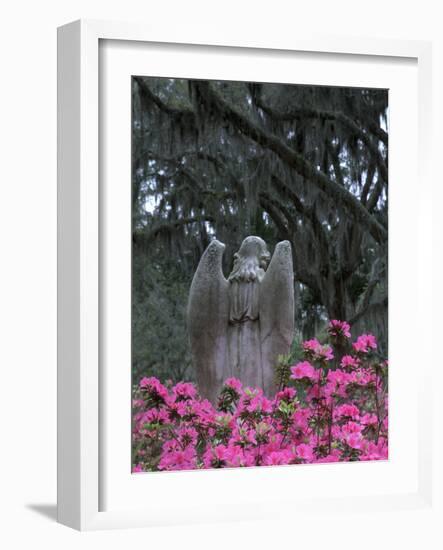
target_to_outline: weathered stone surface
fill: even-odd
[[[261,387],[268,396],[275,392],[274,369],[278,355],[288,353],[292,342],[294,327],[294,300],[292,254],[289,242],[284,240],[277,245],[272,259],[265,243],[260,237],[250,236],[245,239],[235,256],[233,269],[227,281],[222,272],[222,257],[225,246],[217,240],[211,242],[201,259],[191,285],[188,307],[188,330],[199,390],[202,395],[215,402],[225,379],[232,376],[240,379],[245,386]]]

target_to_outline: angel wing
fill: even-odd
[[[279,355],[288,354],[294,337],[294,294],[292,250],[289,241],[283,241],[277,244],[271,261],[260,287],[260,332],[264,390],[267,395],[272,395],[275,390],[275,373],[274,369]]]
[[[197,382],[201,395],[215,402],[225,377],[224,368],[228,351],[227,336],[227,331],[229,315],[229,282],[225,279],[222,269],[222,261],[225,245],[217,240],[213,240],[203,254],[193,278],[190,291],[187,314],[187,322],[191,351],[196,371]]]

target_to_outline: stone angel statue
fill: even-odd
[[[294,327],[294,295],[292,253],[290,244],[287,240],[277,244],[272,258],[263,239],[256,236],[249,236],[244,240],[234,258],[233,268],[227,280],[222,272],[222,261],[225,245],[216,240],[212,241],[202,256],[191,285],[188,306],[188,333],[200,394],[215,403],[225,379],[232,377],[240,379],[245,386],[262,388],[267,396],[272,395],[276,389],[274,368],[280,354],[288,354],[293,339]]]

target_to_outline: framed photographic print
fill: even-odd
[[[82,21],[59,28],[59,444],[59,522],[81,529],[270,517],[330,508],[377,510],[428,506],[431,492],[430,437],[423,419],[432,412],[423,381],[431,376],[432,361],[425,362],[420,342],[426,335],[420,320],[431,302],[424,267],[430,260],[428,215],[431,187],[428,172],[430,47],[427,43],[299,36],[295,39],[193,42],[184,36],[163,37],[139,25]],[[423,370],[420,380],[412,373],[419,353]],[[405,334],[416,335],[405,350]]]
[[[134,393],[133,438],[133,472],[141,472],[388,459],[387,290],[388,89],[378,89],[134,76],[132,82],[132,362]],[[364,331],[352,341],[351,325],[355,334]]]

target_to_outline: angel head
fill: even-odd
[[[249,282],[262,279],[271,257],[264,240],[256,236],[250,236],[244,239],[237,253],[234,254],[234,262],[233,269],[228,279],[230,281],[236,281]]]

